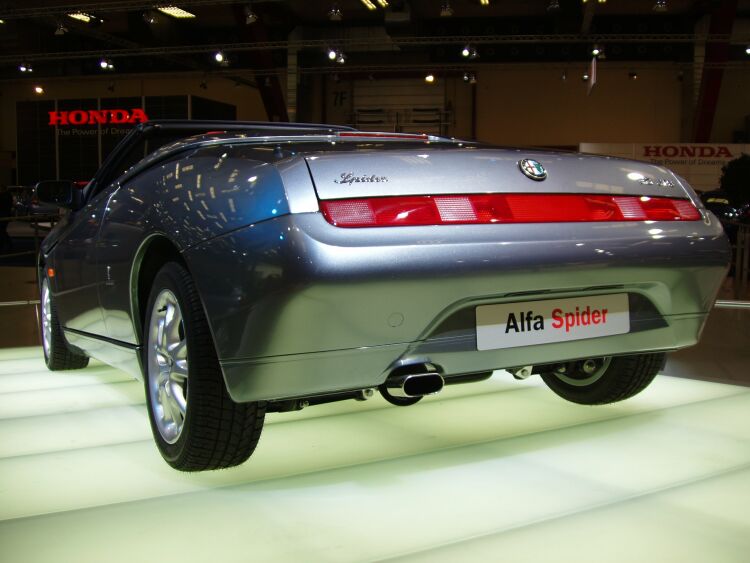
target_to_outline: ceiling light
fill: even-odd
[[[375,10],[377,9],[374,3],[370,0],[361,0],[362,4],[369,10]]]
[[[582,79],[584,82],[589,80],[589,74],[587,73],[585,73],[582,75]]]
[[[329,49],[327,55],[328,55],[328,59],[332,61],[336,60],[337,56],[337,51],[334,49]]]
[[[0,20],[0,25],[1,25],[5,24],[5,20],[1,19]]]
[[[667,1],[665,0],[656,0],[654,5],[653,7],[653,11],[658,12],[665,12],[668,10]]]
[[[748,46],[745,51],[746,53],[746,54],[750,55],[750,46]]]
[[[84,12],[73,12],[66,15],[73,19],[84,22],[85,23],[89,23],[96,18],[92,15]]]
[[[389,6],[389,2],[386,0],[377,0],[378,5],[383,8],[387,8]]]
[[[328,13],[328,17],[330,21],[341,21],[343,17],[343,14],[341,10],[338,6],[334,4],[331,8]]]
[[[435,77],[431,72],[424,77],[424,79],[426,83],[431,84],[435,82]]]
[[[161,12],[171,17],[178,19],[186,19],[195,18],[196,15],[183,9],[173,5],[167,5],[165,6],[157,6],[156,9]]]
[[[225,60],[225,55],[220,51],[219,51],[214,54],[214,58],[217,63],[223,63]]]
[[[480,4],[484,6],[490,5],[489,4],[489,0],[480,0]]]
[[[114,66],[112,60],[108,58],[103,58],[99,61],[99,65],[102,70],[114,70]]]
[[[566,81],[567,79],[567,71],[565,70],[563,70],[561,75],[561,79],[562,81]]]
[[[595,45],[592,49],[591,54],[593,55],[591,56],[597,57],[601,55],[602,53],[602,49],[598,46]]]
[[[346,56],[343,52],[339,51],[337,54],[336,61],[339,64],[345,64],[346,60]]]
[[[29,73],[33,72],[33,69],[31,64],[24,62],[22,62],[19,66],[18,68],[20,72],[25,73]]]
[[[60,36],[63,35],[68,32],[68,29],[64,26],[62,22],[57,22],[57,27],[54,33],[54,35]]]
[[[598,0],[598,3],[603,4],[607,2],[607,0]]]
[[[475,74],[471,72],[464,72],[463,75],[463,80],[465,83],[474,84],[477,82]]]
[[[442,4],[440,12],[440,16],[443,17],[450,17],[452,16],[454,12],[449,2],[446,2]]]
[[[637,72],[633,71],[632,71],[628,73],[628,76],[630,80],[636,80],[638,79],[638,75]]]
[[[478,53],[477,49],[473,46],[469,44],[466,44],[461,51],[461,55],[465,58],[474,59],[478,57]]]
[[[44,94],[44,89],[42,86],[36,85],[38,86],[34,86],[34,91],[37,95],[41,95]]]

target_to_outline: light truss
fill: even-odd
[[[382,47],[400,47],[434,45],[461,44],[468,42],[475,44],[548,44],[597,43],[612,44],[653,43],[690,44],[702,42],[711,43],[724,43],[730,41],[729,35],[672,34],[600,34],[592,35],[565,34],[561,35],[503,35],[481,36],[439,36],[389,37],[387,41],[381,38],[355,37],[338,39],[336,44],[347,49]],[[325,49],[330,45],[330,39],[317,40],[253,42],[128,48],[107,49],[109,57],[143,57],[210,53],[218,51],[229,52],[284,50]],[[23,53],[0,56],[0,64],[15,64],[20,58],[29,61],[50,61],[84,59],[101,56],[101,49],[97,50],[37,53]],[[731,42],[750,43],[750,36],[735,36],[731,37]]]

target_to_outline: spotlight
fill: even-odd
[[[54,35],[59,36],[63,35],[69,31],[64,25],[63,23],[58,21],[56,31],[55,29]]]
[[[337,22],[342,20],[343,14],[341,10],[335,3],[328,12],[328,17],[330,21],[335,21]]]
[[[567,79],[567,71],[565,70],[563,70],[561,75],[561,79],[562,81],[566,81]]]
[[[463,80],[465,83],[474,84],[477,82],[475,74],[471,72],[464,72],[463,75]]]
[[[217,63],[221,64],[225,63],[226,59],[225,55],[220,51],[219,51],[214,54],[214,59]]]
[[[336,60],[337,56],[337,52],[336,50],[331,48],[330,50],[329,48],[327,55],[328,55],[328,59],[332,61]]]
[[[345,64],[346,60],[346,55],[341,51],[337,52],[336,61],[339,64]]]
[[[461,54],[464,58],[475,59],[478,57],[478,53],[477,49],[473,46],[468,44],[461,49]]]
[[[248,4],[245,8],[245,21],[246,25],[250,25],[254,23],[258,20],[258,16],[252,9],[252,5]]]
[[[484,6],[488,6],[490,2],[489,0],[480,0],[480,5]]]
[[[668,11],[667,0],[656,0],[654,5],[653,7],[653,11],[658,12],[664,12]]]
[[[560,7],[559,0],[550,0],[550,1],[547,7],[547,11],[550,12],[555,12],[560,10]]]
[[[32,65],[28,63],[24,62],[22,62],[18,67],[19,71],[23,73],[32,73],[33,71]]]
[[[591,52],[592,56],[597,57],[601,55],[602,54],[602,50],[599,46],[595,45],[594,46]]]
[[[426,83],[431,84],[435,82],[435,77],[431,72],[424,77],[424,79]]]
[[[370,0],[361,0],[362,3],[368,10],[373,11],[377,9],[377,8],[374,3]]]
[[[143,19],[147,24],[151,25],[155,25],[160,22],[160,18],[158,13],[154,10],[147,10],[142,15]]]
[[[380,7],[385,9],[386,8],[390,5],[389,4],[388,0],[377,0],[377,2]]]
[[[40,95],[44,94],[44,89],[42,86],[38,85],[37,85],[33,87],[34,92],[38,95]]]
[[[589,79],[590,78],[588,73],[584,73],[582,76],[582,81],[587,82]]]
[[[440,12],[440,16],[443,17],[452,17],[454,12],[449,2],[444,2],[441,7]]]
[[[108,58],[103,58],[99,60],[99,65],[102,70],[114,70],[114,66],[112,60]]]
[[[750,55],[750,46],[748,46],[745,50],[746,54],[749,55]]]
[[[1,19],[0,20],[0,25],[4,25],[5,24],[5,20]]]
[[[632,80],[636,80],[638,79],[638,75],[637,72],[633,71],[630,71],[628,74],[629,79]]]

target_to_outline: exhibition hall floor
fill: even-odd
[[[630,401],[601,408],[568,404],[546,389],[537,377],[518,382],[502,371],[484,383],[451,387],[411,408],[392,407],[380,398],[315,407],[296,413],[270,415],[256,455],[240,468],[203,474],[182,474],[167,467],[152,444],[141,385],[123,373],[95,363],[84,371],[52,373],[45,370],[39,348],[0,350],[0,562],[260,561],[481,560],[534,561],[748,561],[750,538],[750,387],[662,375],[648,389]],[[679,361],[667,365],[667,374],[682,371]]]

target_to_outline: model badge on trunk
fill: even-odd
[[[353,173],[349,172],[340,174],[340,179],[333,180],[334,183],[342,184],[363,183],[373,183],[388,182],[388,178],[386,176],[368,175],[356,175]]]
[[[540,181],[547,179],[547,172],[543,165],[537,161],[532,159],[521,159],[518,164],[520,169],[524,175],[533,180]]]

